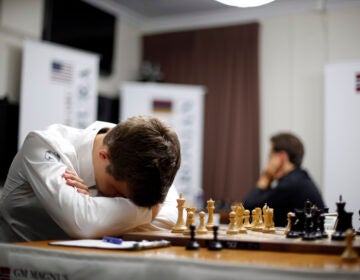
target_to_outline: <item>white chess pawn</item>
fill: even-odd
[[[358,257],[358,256],[357,252],[353,249],[353,241],[355,234],[355,232],[351,229],[349,229],[345,231],[346,247],[345,249],[341,256],[341,258],[345,261],[350,261],[348,262],[356,261]]]
[[[208,231],[205,225],[205,212],[203,211],[202,210],[199,214],[199,220],[200,220],[198,228],[196,229],[196,233],[199,234],[204,234],[208,233]]]
[[[214,222],[213,217],[215,206],[214,208],[215,201],[210,198],[211,199],[207,201],[208,217],[207,224],[206,222],[206,227],[208,230],[212,230],[213,225],[214,227]]]
[[[249,222],[250,218],[250,212],[247,208],[244,212],[244,222],[243,226],[247,229],[250,229],[251,227],[250,220]]]
[[[236,226],[236,215],[235,211],[231,211],[229,214],[229,218],[230,222],[228,229],[226,232],[226,234],[232,235],[234,234],[238,234],[239,232]]]

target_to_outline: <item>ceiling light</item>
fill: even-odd
[[[274,1],[275,0],[214,0],[221,3],[227,5],[244,8],[251,7],[255,7],[267,4]]]

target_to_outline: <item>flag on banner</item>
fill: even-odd
[[[356,73],[356,92],[359,93],[360,93],[360,73]]]
[[[153,100],[153,106],[152,111],[156,113],[171,113],[172,111],[172,101],[168,100],[160,100],[156,99],[158,100]]]
[[[55,82],[70,83],[73,81],[73,68],[72,64],[64,62],[56,61],[52,61],[51,64],[51,80]]]

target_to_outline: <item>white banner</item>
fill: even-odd
[[[325,87],[324,124],[325,128],[324,139],[324,199],[331,212],[335,212],[337,209],[336,203],[341,195],[347,212],[353,212],[352,220],[354,228],[357,230],[360,225],[359,215],[360,181],[359,173],[360,159],[360,79],[360,61],[345,61],[343,62],[333,63],[326,65],[325,72]]]
[[[120,86],[121,98],[120,119],[123,120],[131,116],[138,115],[153,115],[169,123],[178,135],[181,146],[181,166],[175,178],[174,184],[179,192],[183,193],[183,196],[190,205],[193,205],[199,209],[203,206],[202,170],[203,140],[203,129],[205,88],[202,86],[170,84],[126,82]]]
[[[19,147],[30,130],[44,129],[49,125],[55,123],[60,123],[80,128],[84,128],[97,119],[97,90],[99,59],[97,55],[50,43],[41,42],[26,40],[24,46],[22,70],[22,78],[20,102]]]

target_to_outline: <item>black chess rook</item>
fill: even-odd
[[[342,201],[342,197],[340,194],[339,200],[340,201],[336,203],[338,216],[335,232],[331,235],[331,239],[334,240],[345,240],[345,234],[346,230],[350,229],[354,231],[352,224],[352,218],[353,212],[349,212],[345,211],[345,207],[346,203]]]

